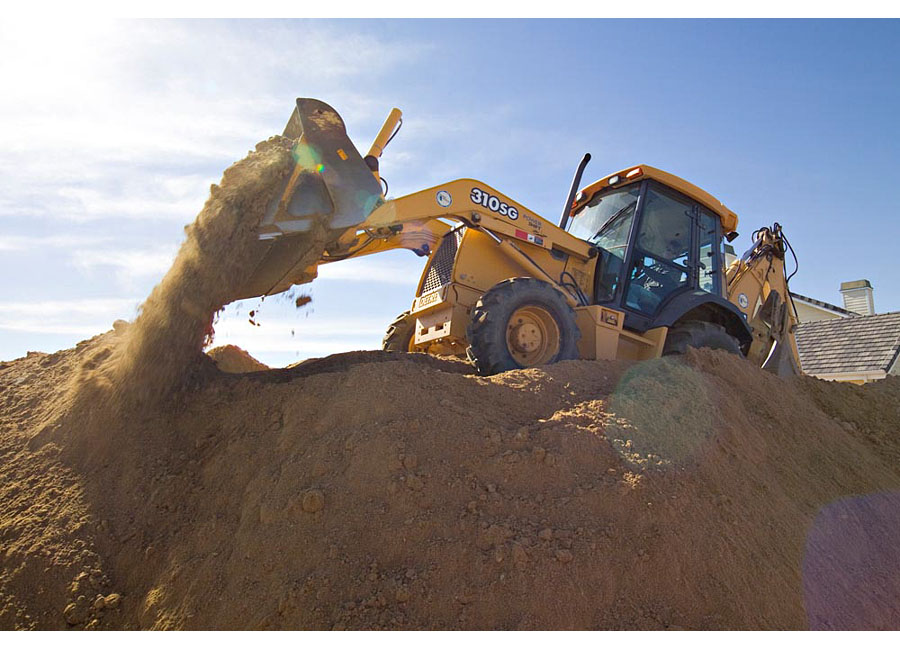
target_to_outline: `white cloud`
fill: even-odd
[[[93,336],[110,329],[113,322],[118,319],[134,319],[140,300],[127,298],[96,298],[79,300],[19,301],[0,302],[0,330],[41,334],[50,334],[84,336]]]
[[[35,236],[4,235],[0,242],[0,251],[31,251],[50,248],[70,248],[90,246],[111,241],[111,236],[86,236],[61,234],[63,235]]]
[[[119,283],[126,288],[133,288],[137,279],[155,276],[162,277],[170,267],[176,255],[177,247],[165,245],[148,249],[87,248],[73,251],[71,260],[73,265],[80,270],[87,271],[92,271],[96,269],[111,269]]]
[[[223,169],[267,137],[282,130],[293,107],[292,87],[307,95],[319,95],[336,104],[352,129],[375,129],[390,105],[379,100],[377,77],[422,50],[422,45],[393,42],[379,36],[358,33],[351,27],[304,21],[289,23],[236,23],[228,21],[94,21],[82,23],[5,21],[0,27],[0,151],[0,217],[58,217],[80,221],[115,218],[178,219],[189,223],[201,206],[210,182],[217,182]],[[362,52],[377,52],[377,56],[360,58]]]
[[[317,281],[338,281],[371,282],[403,286],[414,288],[417,284],[424,265],[424,258],[414,257],[414,253],[408,252],[409,260],[404,260],[363,257],[359,259],[336,262],[319,266]]]
[[[129,218],[134,219],[173,219],[187,223],[191,222],[202,207],[205,198],[201,195],[179,200],[164,197],[158,198],[136,195],[114,196],[107,192],[81,187],[83,188],[63,188],[59,190],[58,196],[68,201],[71,207],[65,216],[78,220]]]

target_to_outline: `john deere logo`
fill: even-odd
[[[437,192],[436,196],[436,200],[438,204],[442,207],[446,208],[450,206],[452,202],[452,198],[449,192],[442,190]]]

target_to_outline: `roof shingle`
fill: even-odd
[[[897,356],[900,345],[900,311],[883,314],[817,321],[799,325],[795,333],[803,371],[812,375],[873,371],[887,371]]]

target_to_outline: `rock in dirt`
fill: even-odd
[[[64,615],[67,623],[72,626],[81,624],[86,622],[90,615],[90,610],[86,600],[82,596],[75,602],[69,603],[64,610]]]
[[[316,489],[310,489],[303,493],[301,500],[301,506],[304,512],[311,513],[317,512],[323,509],[325,505],[325,497],[323,491]]]

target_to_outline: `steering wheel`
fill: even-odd
[[[659,283],[660,285],[665,286],[670,283],[671,279],[670,276],[651,267],[644,266],[643,271],[646,274],[652,279]]]
[[[635,265],[635,270],[640,273],[644,274],[648,278],[658,283],[664,287],[669,283],[670,279],[666,274],[656,270],[651,267],[644,264],[642,259],[639,259]]]

